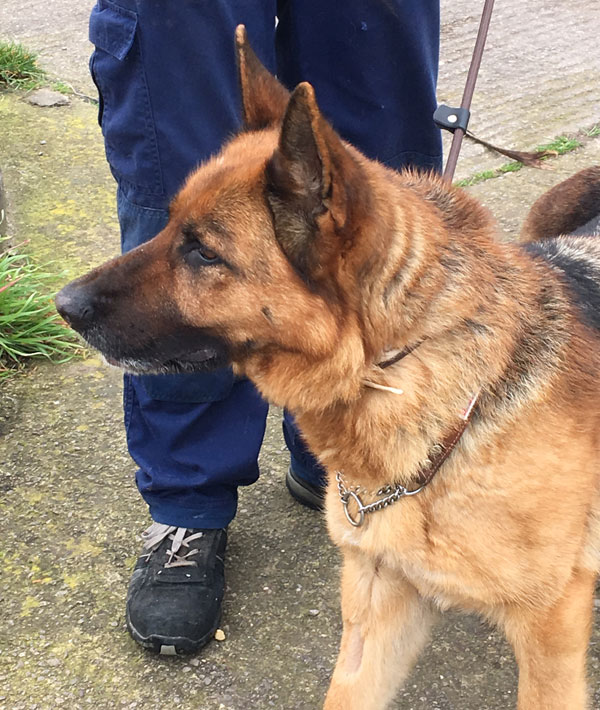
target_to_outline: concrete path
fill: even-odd
[[[277,412],[272,412],[261,458],[262,479],[241,495],[240,512],[231,527],[223,640],[194,658],[157,658],[144,653],[127,637],[122,609],[128,580],[139,545],[134,536],[149,520],[132,482],[133,466],[125,451],[120,412],[120,376],[93,357],[61,366],[41,365],[1,387],[0,400],[0,710],[179,707],[185,710],[317,709],[323,697],[336,653],[340,630],[337,587],[338,555],[329,543],[320,516],[293,504],[283,486],[286,459]],[[593,50],[600,12],[598,3],[506,0],[498,4],[474,106],[473,131],[481,136],[518,149],[528,149],[565,132],[577,133],[583,147],[551,162],[553,170],[524,169],[469,188],[497,215],[506,237],[516,231],[529,204],[547,188],[583,166],[600,163],[600,138],[586,135],[600,120],[600,56]],[[63,281],[116,253],[118,240],[114,206],[114,185],[106,166],[94,106],[73,97],[69,106],[52,109],[33,108],[15,94],[0,94],[0,161],[11,203],[11,228],[18,240],[29,239],[33,254],[65,271]],[[511,651],[499,635],[476,618],[449,614],[439,623],[429,647],[394,706],[397,710],[504,710],[515,706],[516,671]],[[87,76],[86,22],[91,3],[78,0],[1,0],[0,37],[18,38],[41,52],[48,70],[86,94],[94,91]],[[473,2],[444,0],[440,100],[458,102],[476,30]],[[461,178],[505,163],[477,146],[468,146],[458,166]],[[596,622],[590,654],[590,677],[595,707],[600,707],[600,626]]]

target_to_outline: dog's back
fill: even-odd
[[[575,301],[581,312],[583,320],[588,325],[600,330],[600,239],[596,236],[579,236],[567,235],[524,245],[525,250],[532,255],[542,258],[547,261],[551,268],[561,274]]]
[[[561,275],[575,302],[580,311],[583,322],[595,329],[600,330],[600,165],[583,170],[562,182],[540,197],[532,207],[523,227],[521,235],[524,250],[545,261],[553,270]],[[596,572],[600,566],[600,498],[592,504],[588,527],[588,533],[582,565]]]

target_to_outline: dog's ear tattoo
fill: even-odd
[[[319,267],[325,244],[316,244],[319,230],[318,218],[328,212],[337,231],[342,232],[347,225],[351,210],[350,199],[360,169],[338,136],[322,115],[317,105],[313,87],[307,83],[300,83],[292,94],[283,121],[279,144],[266,168],[267,196],[274,218],[276,235],[283,250],[296,268],[304,277],[311,278]]]
[[[282,120],[290,95],[287,90],[262,64],[249,44],[246,31],[244,25],[238,25],[235,35],[239,82],[241,90],[242,112],[245,127],[250,130],[260,130],[276,124]]]

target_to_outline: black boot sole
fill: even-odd
[[[146,649],[162,655],[189,655],[197,652],[210,642],[219,626],[221,619],[221,615],[219,615],[211,629],[199,639],[194,640],[184,637],[171,637],[154,634],[147,637],[142,636],[135,628],[131,622],[128,612],[126,612],[126,624],[129,632],[134,641]]]

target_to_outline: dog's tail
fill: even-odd
[[[595,166],[583,170],[557,185],[540,197],[532,207],[521,230],[520,241],[527,242],[542,240],[568,234],[600,234],[600,166]]]

